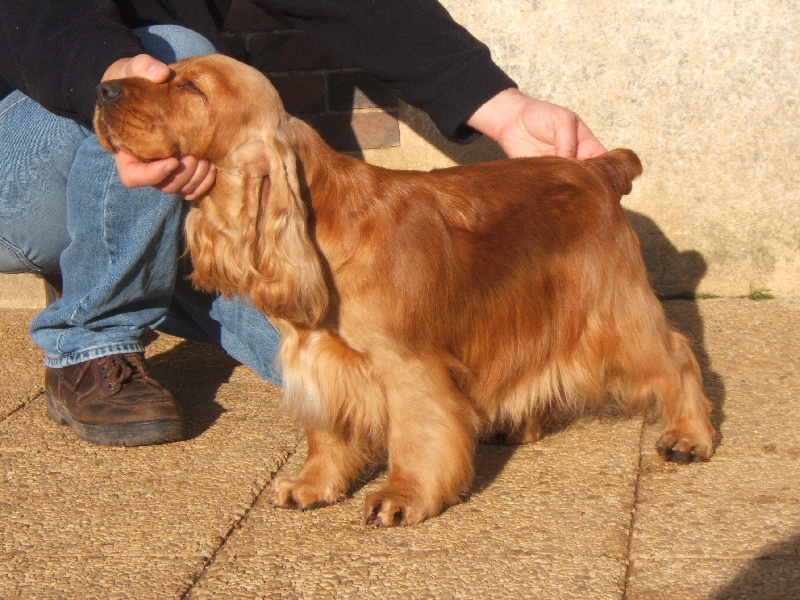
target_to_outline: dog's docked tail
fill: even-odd
[[[600,176],[619,197],[629,194],[632,189],[632,181],[642,173],[642,166],[638,157],[632,150],[621,148],[612,150],[597,157],[587,160],[582,163]]]

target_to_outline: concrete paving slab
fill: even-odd
[[[694,559],[651,560],[637,561],[631,569],[627,598],[639,600],[795,600],[800,598],[800,577],[798,569],[797,547],[798,541],[794,541],[794,557],[786,558],[769,557],[752,561],[744,560],[709,560],[699,563]]]
[[[175,598],[181,596],[254,502],[300,437],[278,410],[278,391],[212,347],[161,337],[147,349],[154,374],[171,389],[193,417],[189,427],[192,439],[181,443],[145,448],[101,448],[81,442],[67,429],[48,420],[42,394],[0,422],[0,522],[3,526],[0,559],[0,597],[137,598]],[[41,380],[42,368],[38,361],[28,366]]]
[[[0,272],[0,309],[40,309],[45,307],[45,300],[44,281],[39,277],[30,273],[6,274]]]
[[[659,435],[653,426],[646,430],[631,549],[631,568],[628,589],[631,598],[800,598],[800,336],[800,303],[773,303],[768,305],[747,301],[716,300],[702,303],[705,347],[714,371],[723,375],[724,395],[717,398],[722,440],[712,461],[686,469],[661,462],[650,449]]]
[[[33,398],[41,393],[42,379],[42,372],[34,367],[42,361],[42,352],[30,340],[27,325],[36,313],[36,311],[15,311],[15,319],[0,319],[0,379],[0,420],[21,408]]]
[[[653,449],[659,429],[639,418],[587,417],[564,425],[535,445],[516,448],[480,445],[476,459],[478,477],[468,500],[418,527],[382,531],[362,524],[362,500],[384,480],[380,471],[337,506],[303,513],[271,508],[265,491],[276,470],[298,471],[304,456],[302,436],[279,410],[279,392],[211,347],[159,336],[147,349],[156,378],[172,389],[191,415],[191,439],[183,443],[147,448],[98,448],[79,442],[69,430],[48,421],[41,391],[41,353],[26,339],[31,312],[0,310],[0,399],[0,518],[0,597],[75,598],[331,598],[335,597],[438,598],[694,598],[725,599],[800,598],[800,303],[788,301],[711,300],[665,303],[670,318],[693,339],[723,438],[715,457],[707,464],[684,467],[662,463]]]
[[[336,506],[303,513],[274,508],[262,497],[194,589],[191,598],[297,597],[466,598],[560,597],[565,598],[620,598],[623,589],[641,424],[639,419],[586,419],[576,423],[534,445],[519,447],[480,445],[476,456],[477,480],[469,499],[417,527],[382,530],[363,524],[363,498],[383,484],[383,473]],[[302,451],[284,466],[288,472],[298,471],[304,457]]]

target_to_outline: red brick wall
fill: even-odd
[[[236,56],[265,73],[278,90],[288,111],[310,123],[335,148],[346,151],[397,146],[400,142],[399,127],[397,118],[398,100],[389,90],[365,72],[343,61],[307,35],[245,0],[234,0],[225,26],[226,36]]]

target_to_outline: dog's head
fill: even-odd
[[[222,55],[208,55],[188,58],[170,65],[174,75],[165,83],[154,83],[144,78],[130,78],[104,82],[97,86],[97,107],[94,120],[95,130],[102,145],[109,151],[125,150],[143,160],[188,156],[204,158],[221,167],[241,167],[240,154],[253,154],[252,144],[270,142],[263,137],[271,137],[285,129],[285,122],[288,118],[278,94],[267,78],[255,69]]]
[[[99,142],[110,152],[124,150],[145,161],[169,157],[191,156],[208,160],[218,168],[217,181],[208,194],[196,202],[187,220],[187,243],[194,267],[193,280],[196,287],[228,296],[246,296],[265,314],[304,324],[316,324],[325,314],[328,298],[318,254],[309,236],[308,212],[298,183],[296,127],[284,109],[277,91],[263,74],[249,66],[220,54],[188,58],[171,65],[173,76],[165,83],[155,83],[143,78],[130,78],[104,82],[97,87],[98,99],[94,123]]]

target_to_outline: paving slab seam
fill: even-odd
[[[35,401],[44,396],[45,392],[43,388],[39,388],[38,392],[37,392],[31,396],[28,396],[26,400],[19,401],[19,404],[8,412],[0,416],[0,423],[4,422],[20,411],[33,404]]]
[[[269,475],[264,482],[257,485],[257,490],[250,503],[238,519],[233,522],[224,535],[220,537],[220,542],[214,549],[197,575],[191,582],[181,596],[181,600],[186,600],[190,597],[198,583],[200,583],[214,562],[220,551],[224,548],[235,532],[242,529],[246,524],[250,517],[252,511],[270,485],[276,476],[291,458],[296,454],[303,439],[301,435],[298,439],[294,447],[282,453],[282,460],[276,464],[275,469],[269,471]]]
[[[634,486],[633,499],[630,518],[628,526],[628,537],[625,550],[625,571],[624,575],[621,599],[626,600],[628,597],[628,588],[631,571],[631,550],[633,542],[636,520],[637,509],[639,504],[640,486],[642,475],[643,453],[643,447],[645,435],[646,422],[646,418],[642,418],[638,446],[638,457],[636,471],[636,478]]]

